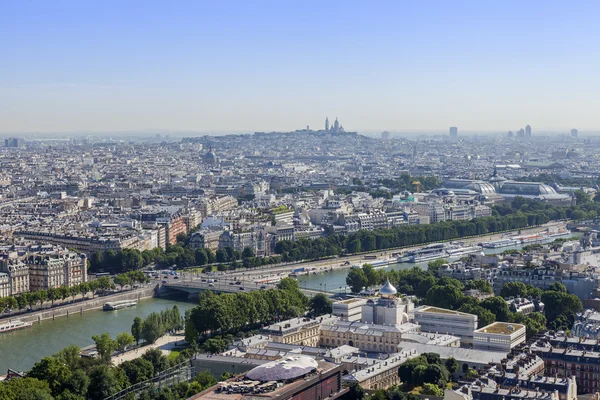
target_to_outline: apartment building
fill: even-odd
[[[219,247],[219,242],[222,231],[218,230],[201,230],[203,231],[194,232],[190,237],[189,243],[192,248],[196,249],[201,248],[210,249],[216,251]]]
[[[0,272],[0,298],[10,296],[11,290],[10,280],[8,274],[3,272]]]
[[[29,266],[17,259],[0,259],[0,272],[7,274],[8,278],[10,296],[15,296],[21,293],[30,292],[29,270]]]

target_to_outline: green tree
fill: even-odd
[[[92,338],[95,342],[96,348],[102,360],[107,363],[110,363],[111,358],[112,354],[117,347],[116,342],[111,338],[109,333],[105,332],[100,335],[93,336]]]
[[[124,371],[128,379],[131,384],[135,384],[150,379],[154,376],[154,368],[153,363],[143,358],[137,358],[130,361],[123,362],[120,366]]]
[[[145,352],[142,356],[142,358],[152,363],[154,369],[154,373],[157,374],[169,368],[170,367],[170,363],[167,357],[162,353],[160,349],[154,348],[156,349],[150,349]]]
[[[127,274],[118,274],[113,278],[114,283],[120,287],[120,290],[123,290],[123,287],[131,284],[131,280]]]
[[[139,346],[139,342],[142,338],[143,320],[139,317],[135,317],[131,328],[131,333],[135,340],[137,346],[138,344]]]
[[[318,293],[310,299],[309,303],[309,307],[313,316],[318,316],[326,314],[331,314],[332,310],[332,303],[328,296],[322,293]]]
[[[349,388],[348,394],[344,397],[348,400],[361,400],[365,399],[366,394],[363,388],[357,383],[352,383]]]
[[[166,330],[161,317],[158,313],[154,312],[147,316],[142,325],[142,330],[141,335],[145,342],[150,344],[155,342],[159,338],[165,334]]]
[[[88,389],[88,396],[90,400],[102,400],[122,390],[128,383],[125,376],[125,383],[119,375],[120,370],[124,375],[124,371],[118,368],[110,368],[107,364],[102,364],[91,368],[89,375],[90,381]]]
[[[63,349],[53,356],[61,361],[61,363],[65,364],[69,370],[73,371],[77,370],[81,368],[81,360],[80,353],[81,349],[75,345],[71,345]]]
[[[439,259],[431,261],[428,264],[428,271],[433,274],[437,276],[439,273],[440,268],[445,264],[449,264],[449,261],[445,259]]]
[[[369,288],[376,286],[379,282],[380,278],[378,271],[374,269],[374,267],[370,264],[364,264],[362,267],[363,272],[366,279],[366,286]]]
[[[461,291],[458,287],[449,285],[442,286],[440,285],[435,285],[427,292],[426,297],[426,304],[430,305],[443,308],[454,309],[459,303],[463,295]]]
[[[207,388],[212,386],[218,383],[217,379],[208,371],[202,371],[196,376],[194,380],[200,384],[203,388]]]
[[[482,279],[479,279],[475,280],[470,280],[465,283],[465,289],[470,290],[468,289],[473,289],[477,290],[482,293],[487,294],[491,294],[493,293],[493,289],[491,283],[486,280]]]
[[[79,396],[84,400],[87,393],[90,381],[90,379],[83,369],[73,369],[65,385],[66,389],[75,396]]]
[[[47,382],[35,378],[25,377],[26,378],[12,379],[4,382],[0,382],[0,399],[5,400],[53,400],[49,386]]]
[[[489,310],[478,305],[464,304],[458,309],[458,311],[470,314],[477,315],[478,319],[478,329],[488,325],[492,323],[496,320],[496,316]]]
[[[184,335],[187,342],[193,345],[197,343],[198,339],[199,333],[196,329],[195,324],[191,320],[192,310],[188,309],[185,313],[185,328]]]
[[[243,258],[252,258],[256,256],[254,249],[253,249],[249,247],[245,247],[243,250],[242,255]]]
[[[545,306],[545,314],[549,324],[551,323],[559,317],[559,316],[564,315],[568,320],[572,320],[575,314],[582,309],[582,304],[578,297],[572,294],[550,290],[546,290],[543,294],[541,299]]]
[[[512,297],[526,297],[528,294],[528,288],[524,283],[520,282],[508,282],[503,285],[501,290],[500,295],[505,298]]]
[[[580,206],[591,202],[590,196],[582,190],[577,190],[573,192],[573,193],[576,199],[576,204]]]
[[[54,396],[58,395],[63,389],[71,374],[67,366],[58,359],[54,357],[45,357],[35,364],[27,376],[31,378],[35,378],[39,380],[48,382],[51,391]]]
[[[445,362],[444,364],[446,368],[450,374],[453,374],[458,371],[459,365],[457,361],[454,357],[449,357]]]
[[[479,374],[476,369],[469,368],[466,373],[466,378],[469,379],[476,379],[479,375]]]
[[[439,387],[438,385],[431,383],[424,383],[421,392],[421,394],[430,395],[440,397],[444,397],[444,390]]]
[[[299,290],[299,284],[297,280],[292,278],[287,277],[280,280],[277,285],[277,288],[281,290],[288,291],[295,291]]]
[[[559,282],[555,282],[549,286],[548,289],[550,291],[554,291],[563,293],[567,293],[567,289],[565,285],[563,283]]]
[[[368,281],[363,270],[359,268],[351,268],[346,278],[346,283],[350,288],[353,294],[360,293],[364,287],[368,284]]]
[[[499,296],[495,296],[486,299],[480,303],[481,307],[485,308],[492,312],[495,316],[497,321],[508,322],[510,318],[510,311],[507,302],[503,298]]]
[[[122,352],[126,350],[126,348],[132,345],[135,341],[135,339],[133,335],[127,332],[124,332],[117,335],[115,341],[116,341],[117,349]]]
[[[226,350],[229,344],[226,340],[220,337],[214,337],[206,340],[203,344],[201,348],[202,352],[213,354],[220,353]]]

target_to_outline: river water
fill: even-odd
[[[60,318],[53,320],[46,320],[39,324],[35,322],[32,327],[0,335],[0,375],[4,374],[10,368],[21,371],[30,369],[34,363],[46,356],[51,355],[72,344],[84,347],[94,343],[90,337],[105,332],[110,333],[113,337],[122,332],[129,332],[134,318],[138,316],[143,318],[153,312],[157,312],[177,304],[182,314],[187,309],[194,307],[194,303],[152,298],[143,300],[134,307],[117,311],[107,312],[100,310],[95,310]],[[346,286],[345,280],[349,269],[338,269],[330,272],[298,277],[301,288],[318,290],[343,291]],[[416,264],[408,263],[399,263],[386,266],[385,270],[399,270],[412,268]],[[500,253],[508,249],[520,249],[521,245],[496,249],[483,249],[486,254]],[[427,262],[417,264],[423,268],[427,267]]]
[[[21,371],[30,369],[34,363],[46,356],[51,355],[72,344],[83,347],[93,344],[92,336],[107,332],[114,338],[117,334],[130,331],[133,320],[136,316],[143,318],[153,312],[159,312],[176,304],[183,315],[186,310],[195,306],[193,303],[153,298],[141,300],[135,307],[114,311],[93,310],[51,320],[45,320],[40,323],[34,323],[32,327],[6,333],[0,335],[0,375],[5,374],[8,368]]]

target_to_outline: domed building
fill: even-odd
[[[380,298],[369,299],[362,307],[362,322],[381,325],[397,325],[409,322],[414,309],[414,305],[410,299],[402,299],[397,297],[397,290],[388,279],[384,285],[379,290]]]
[[[208,152],[204,155],[203,160],[204,163],[211,166],[217,166],[219,162],[219,160],[214,151],[213,147],[211,145]]]

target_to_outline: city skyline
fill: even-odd
[[[238,4],[198,4],[185,1],[172,8],[158,2],[85,4],[69,1],[49,4],[34,0],[30,2],[6,2],[0,5],[0,44],[5,60],[0,67],[0,132],[64,132],[171,131],[215,132],[240,131],[282,131],[321,126],[325,115],[342,115],[347,129],[354,131],[447,131],[449,126],[458,126],[462,132],[519,130],[526,122],[540,131],[600,130],[600,118],[595,114],[594,95],[600,87],[594,76],[600,64],[593,41],[600,31],[593,18],[600,10],[599,4],[531,3],[506,2],[496,5],[471,2],[406,5],[383,1],[376,7],[352,2],[323,4],[311,1],[296,6],[267,3],[260,7]]]

